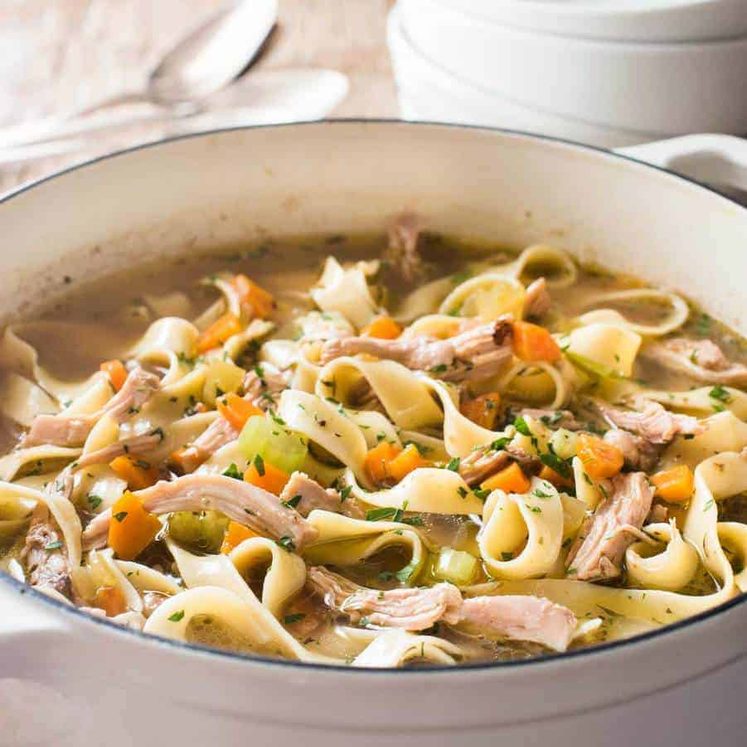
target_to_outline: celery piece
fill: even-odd
[[[621,375],[613,369],[603,364],[597,362],[581,354],[566,350],[565,355],[572,363],[586,373],[598,379],[608,379],[621,378]]]
[[[257,454],[265,461],[286,472],[290,473],[301,468],[306,458],[308,447],[306,441],[300,436],[279,423],[277,419],[270,417],[252,416],[247,421],[239,437],[239,448],[248,461],[252,461]]]
[[[473,580],[478,569],[478,560],[468,552],[456,550],[452,548],[442,547],[433,569],[434,578],[447,581],[459,586],[467,585]]]
[[[217,553],[221,546],[228,523],[228,519],[221,513],[214,511],[184,511],[171,514],[168,521],[168,533],[177,542],[191,549],[206,553]]]

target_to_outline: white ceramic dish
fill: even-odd
[[[747,131],[747,97],[740,95],[747,77],[747,35],[731,40],[700,43],[664,44],[596,41],[528,31],[471,18],[433,0],[400,0],[397,6],[402,29],[421,54],[462,80],[525,106],[607,127],[652,132],[682,134],[701,131],[740,133]]]
[[[589,38],[644,42],[669,42],[700,41],[738,37],[747,34],[747,4],[740,0],[437,0],[440,4],[475,17],[527,30],[554,34]]]
[[[389,15],[387,37],[398,94],[401,117],[413,121],[448,122],[524,130],[604,147],[620,147],[648,142],[660,138],[662,133],[646,133],[600,126],[526,106],[466,82],[437,66],[416,50],[403,32],[398,21],[398,12],[396,8]]]
[[[149,257],[179,254],[258,235],[379,230],[388,216],[406,207],[419,212],[434,231],[495,238],[519,246],[545,239],[613,268],[684,290],[713,313],[747,332],[744,292],[736,280],[747,273],[747,209],[680,177],[602,151],[517,133],[435,125],[340,121],[216,132],[139,148],[79,167],[18,191],[0,203],[0,223],[7,251],[0,254],[0,315],[6,316],[43,293],[48,296],[64,288],[62,276],[96,275]],[[62,747],[106,743],[108,747],[209,744],[302,745],[332,747],[382,744],[415,747],[432,744],[621,747],[632,744],[693,746],[742,744],[747,721],[740,699],[747,672],[747,597],[736,599],[717,610],[632,640],[537,661],[438,670],[369,671],[254,660],[148,638],[54,602],[0,574],[0,740],[9,745],[53,744]],[[745,146],[722,137],[704,146],[718,149],[733,170],[730,153]]]

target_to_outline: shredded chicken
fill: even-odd
[[[423,262],[418,250],[418,243],[420,232],[420,228],[417,216],[411,213],[403,213],[394,220],[389,229],[389,244],[385,257],[396,266],[405,282],[412,283],[420,278],[423,273]]]
[[[180,467],[186,473],[191,473],[220,448],[234,440],[238,437],[239,431],[221,415],[209,425],[202,434],[180,452]]]
[[[481,596],[464,599],[460,611],[459,624],[482,635],[495,636],[516,640],[536,642],[556,651],[566,651],[577,629],[577,620],[574,614],[567,608],[543,598],[526,595],[496,595],[494,596]]]
[[[150,452],[163,441],[164,435],[159,429],[158,431],[130,437],[120,440],[100,449],[88,453],[82,456],[75,464],[75,469],[81,469],[96,464],[108,463],[120,455],[141,456]]]
[[[611,480],[612,492],[597,508],[594,514],[587,521],[569,552],[567,560],[567,574],[577,579],[590,581],[611,579],[620,575],[622,560],[626,549],[635,539],[651,509],[654,492],[644,472],[619,474]]]
[[[317,509],[343,514],[358,519],[365,518],[365,512],[359,507],[358,502],[354,497],[350,496],[343,497],[337,490],[324,488],[318,483],[302,472],[296,471],[292,475],[280,494],[281,502],[294,508],[303,516],[307,516],[312,510]]]
[[[666,410],[660,403],[646,400],[643,404],[643,410],[622,410],[597,401],[596,406],[609,424],[636,434],[653,444],[668,444],[678,435],[697,435],[703,431],[703,427],[696,418],[685,415],[672,413]]]
[[[559,410],[532,408],[523,408],[520,413],[520,417],[530,417],[540,421],[545,425],[574,431],[583,429],[587,426],[576,418],[576,417],[570,410]]]
[[[323,567],[311,567],[308,572],[309,584],[331,609],[348,616],[352,622],[379,627],[398,628],[409,631],[423,631],[440,622],[472,629],[484,635],[539,643],[558,651],[566,650],[576,630],[577,620],[570,610],[545,599],[531,596],[482,596],[464,599],[456,586],[448,583],[439,583],[432,587],[400,588],[382,591],[362,587]]]
[[[365,337],[353,337],[328,341],[322,348],[321,360],[323,364],[341,356],[365,354],[396,361],[411,369],[424,371],[448,381],[478,380],[499,374],[512,359],[512,322],[508,317],[502,317],[495,322],[479,326],[446,340],[439,340],[423,337],[418,337],[401,340],[387,340]]]
[[[524,314],[526,317],[537,318],[542,316],[548,312],[551,306],[552,302],[547,286],[546,281],[544,277],[540,277],[531,283],[527,288],[524,306]]]
[[[72,415],[60,414],[54,415],[40,414],[35,417],[23,442],[24,447],[40,444],[51,444],[63,446],[78,446],[83,444],[93,427],[102,416],[107,415],[119,423],[138,412],[159,387],[159,377],[138,367],[130,372],[121,389],[97,412],[85,415]]]
[[[263,410],[273,409],[280,393],[288,388],[288,382],[283,374],[273,367],[267,364],[259,364],[246,373],[243,382],[243,387],[246,397]]]
[[[45,503],[38,503],[34,509],[21,556],[27,571],[30,584],[35,587],[50,588],[68,597],[71,595],[71,572],[63,535]],[[53,491],[69,500],[73,489],[73,479],[70,470],[64,470],[57,478],[47,486],[46,490]]]
[[[642,355],[670,369],[687,375],[695,380],[711,384],[731,385],[737,387],[747,387],[747,366],[740,363],[733,363],[726,357],[720,347],[709,339],[697,340],[677,338],[651,344],[642,350]]]
[[[535,472],[541,465],[540,460],[509,444],[503,449],[496,450],[490,445],[477,448],[461,459],[459,464],[458,471],[467,484],[471,486],[478,484],[508,465],[509,461],[515,461],[520,463],[526,471]]]
[[[289,549],[301,549],[316,538],[318,531],[293,509],[282,504],[276,496],[247,482],[220,475],[192,474],[180,477],[172,481],[160,481],[151,487],[135,492],[146,510],[158,514],[180,511],[193,511],[212,510],[221,512],[229,518],[258,532],[276,538]],[[95,516],[83,533],[83,544],[87,549],[104,546],[112,513],[109,509]]]

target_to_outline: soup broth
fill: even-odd
[[[530,658],[634,635],[719,605],[746,589],[744,559],[747,552],[747,395],[747,358],[743,339],[678,295],[594,266],[580,266],[566,253],[544,244],[519,252],[420,231],[414,216],[403,215],[385,236],[331,236],[276,240],[150,264],[85,285],[71,278],[68,294],[40,314],[4,330],[0,382],[0,480],[0,567],[53,597],[147,633],[258,655],[355,666],[394,667]]]

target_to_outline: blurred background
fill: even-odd
[[[242,0],[2,0],[0,7],[0,185],[2,191],[70,164],[123,147],[171,135],[228,126],[339,117],[393,117],[497,126],[546,134],[604,147],[623,147],[694,132],[747,134],[747,0]]]

